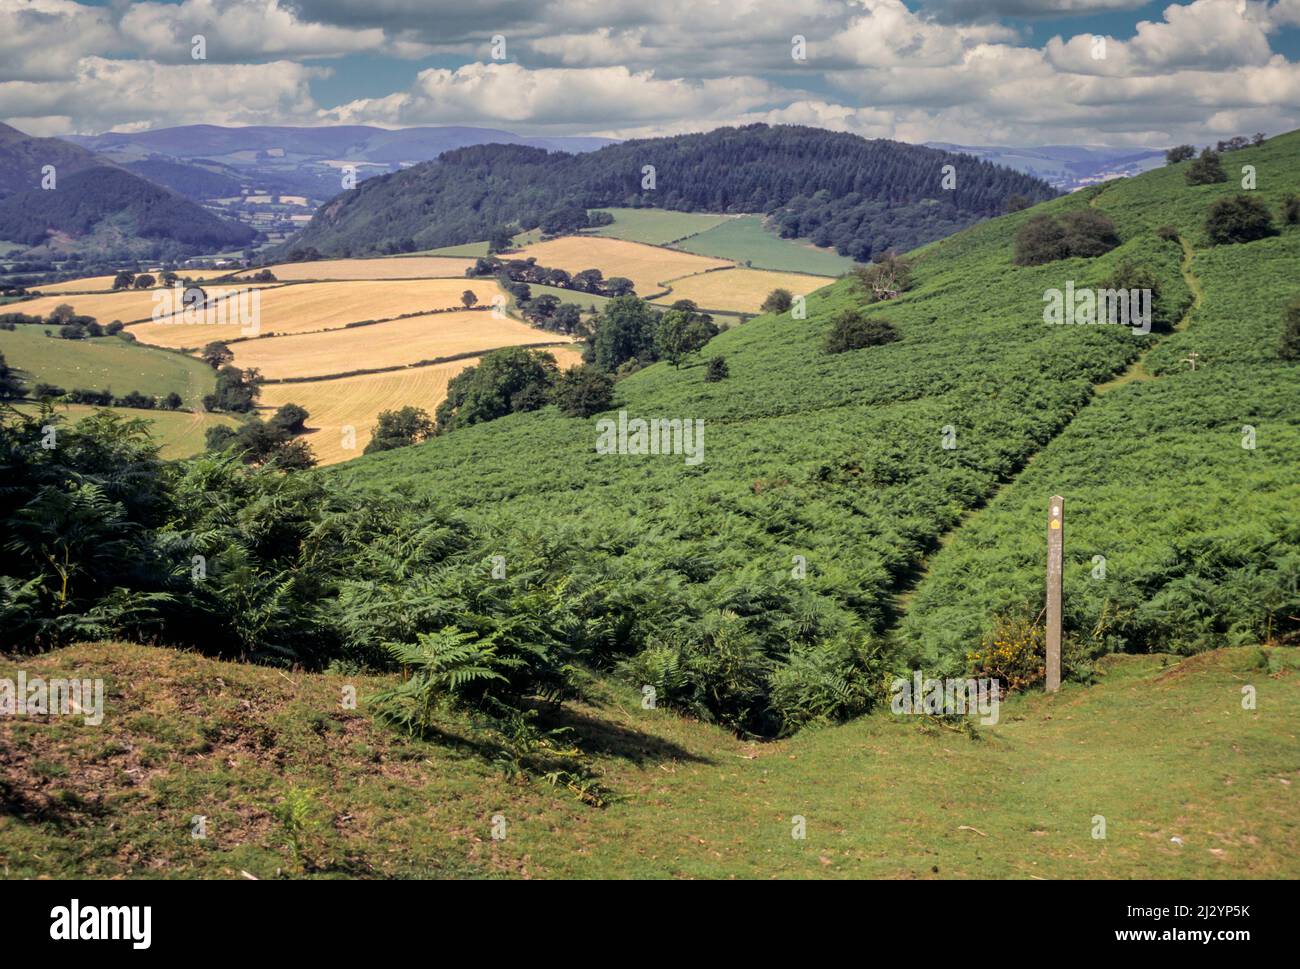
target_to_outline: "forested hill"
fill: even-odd
[[[1039,202],[1055,194],[1044,181],[970,157],[929,148],[806,127],[756,125],[697,134],[629,141],[578,156],[515,145],[480,145],[449,152],[436,161],[366,181],[334,198],[286,248],[292,253],[313,249],[324,255],[358,255],[419,250],[486,239],[498,225],[537,226],[547,212],[563,206],[652,206],[677,211],[768,213],[783,236],[806,238],[862,261],[885,249],[909,249],[1001,212],[1014,194]],[[953,165],[955,188],[944,189],[945,165]],[[653,166],[653,187],[649,187],[647,166]]]
[[[222,219],[164,187],[132,173],[76,145],[52,138],[34,138],[0,123],[0,239],[34,248],[49,245],[65,251],[86,250],[127,254],[172,253],[246,245],[256,233],[245,226]],[[54,181],[44,183],[47,172]]]

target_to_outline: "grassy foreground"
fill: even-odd
[[[598,681],[556,716],[581,739],[617,800],[604,809],[587,806],[561,790],[504,776],[470,725],[449,716],[440,742],[413,741],[372,722],[364,698],[387,681],[377,678],[292,673],[141,646],[97,643],[32,657],[0,657],[0,678],[70,675],[105,678],[105,722],[93,728],[77,717],[0,717],[0,876],[14,877],[781,877],[990,878],[1298,877],[1300,728],[1292,712],[1300,699],[1300,656],[1288,649],[1232,648],[1184,659],[1110,656],[1095,686],[1013,698],[1002,706],[998,725],[978,727],[978,738],[882,712],[839,727],[806,731],[791,740],[757,745],[662,710],[641,710],[636,693]],[[360,709],[340,708],[345,685],[356,686]],[[794,815],[806,819],[806,839],[791,838]],[[1255,687],[1257,709],[1242,709],[1244,686]],[[496,814],[505,821],[505,840],[491,837]],[[1104,815],[1107,837],[1094,839],[1095,815]],[[205,817],[206,839],[193,838],[195,816]]]

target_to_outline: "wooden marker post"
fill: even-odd
[[[1053,693],[1059,691],[1061,674],[1063,536],[1064,498],[1056,494],[1050,499],[1047,541],[1046,626],[1046,692]]]

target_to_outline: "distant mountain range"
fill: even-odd
[[[502,130],[473,127],[447,126],[386,129],[369,126],[337,126],[315,127],[268,126],[223,127],[210,125],[190,125],[139,132],[67,136],[68,140],[99,153],[113,157],[134,155],[137,160],[156,153],[182,159],[203,158],[237,165],[280,158],[291,162],[311,159],[363,161],[398,164],[430,160],[449,150],[485,143],[514,144],[573,152],[592,150],[611,143],[613,139],[586,137],[526,137]],[[248,156],[265,153],[259,160]]]
[[[65,139],[115,161],[133,171],[158,180],[197,201],[238,194],[241,185],[255,194],[296,194],[321,203],[341,189],[341,169],[348,164],[355,166],[357,181],[436,158],[449,150],[487,143],[525,145],[552,151],[585,152],[612,143],[610,139],[581,137],[529,138],[498,129],[453,126],[388,129],[357,125],[324,127],[190,125],[139,132],[73,135]],[[223,182],[212,181],[212,174],[222,176]],[[199,171],[186,172],[190,165]]]
[[[339,195],[349,167],[359,183],[486,144],[580,155],[621,144],[612,139],[589,137],[531,137],[491,128],[448,125],[391,129],[360,125],[310,127],[190,125],[146,131],[38,139],[0,124],[0,240],[45,251],[156,252],[161,242],[191,250],[240,248],[260,239],[279,246],[303,231],[324,202]],[[859,229],[836,228],[833,210],[782,190],[772,199],[757,193],[736,207],[796,204],[800,213],[780,212],[782,231],[841,248],[865,225],[889,231],[869,243],[878,248],[941,235],[966,223],[972,214],[953,198],[937,195],[940,208],[921,213],[929,226],[915,235],[897,207],[922,202],[923,193],[873,200],[871,190],[852,200]],[[923,147],[872,141],[922,152],[928,149],[965,154],[1042,180],[1057,190],[1068,191],[1112,177],[1137,174],[1162,163],[1163,151],[1065,146],[1034,148],[970,146],[936,142]],[[328,249],[365,251],[402,246],[413,238],[423,244],[482,230],[498,217],[519,221],[504,210],[491,216],[456,205],[439,216],[448,222],[431,234],[414,225],[385,235],[371,222],[354,240],[343,239],[317,220],[305,238],[323,240]],[[617,192],[586,191],[580,181],[556,192],[548,185],[539,196],[562,202],[568,194],[619,202],[638,193],[620,185]],[[39,190],[39,172],[44,164],[54,164],[65,192],[56,196]],[[696,190],[669,202],[661,192],[653,204],[694,209],[722,203],[695,198]],[[819,159],[796,156],[774,159],[775,164],[817,165]],[[867,209],[885,204],[896,210],[890,221]],[[855,135],[825,132],[840,147]],[[583,164],[559,162],[558,169],[587,172]],[[660,145],[672,139],[647,139],[622,145]],[[533,203],[522,214],[526,222],[540,215]],[[410,221],[396,201],[392,207],[402,225]],[[801,184],[809,180],[788,172],[784,182]],[[868,245],[864,236],[854,248],[860,257]],[[337,223],[339,210],[334,208],[329,221]],[[203,206],[197,212],[183,200]]]
[[[239,220],[275,245],[301,229],[317,207],[343,190],[345,170],[350,168],[357,182],[437,158],[449,151],[490,143],[578,153],[610,145],[612,139],[585,137],[530,137],[492,128],[449,126],[392,129],[355,125],[316,127],[191,125],[137,132],[68,136],[66,140],[102,155],[126,169],[165,186],[205,206],[218,215]]]
[[[1072,146],[1049,146],[1036,148],[968,146],[942,142],[928,142],[928,146],[954,152],[967,154],[1041,178],[1059,190],[1067,192],[1116,177],[1131,177],[1160,166],[1164,163],[1164,149],[1107,148]]]
[[[135,256],[159,257],[247,245],[255,239],[255,230],[221,219],[188,199],[79,146],[60,139],[32,137],[8,125],[0,124],[0,239],[35,256],[63,253],[111,253],[124,258]]]

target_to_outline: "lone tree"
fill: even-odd
[[[513,238],[513,234],[508,226],[499,226],[493,229],[489,237],[489,243],[488,248],[489,254],[508,251],[511,247]]]
[[[268,422],[274,426],[282,428],[291,434],[299,434],[305,432],[305,422],[309,416],[309,412],[301,406],[290,402],[279,407]]]
[[[685,358],[702,347],[720,331],[708,315],[670,309],[661,316],[655,334],[655,343],[660,356],[672,363],[678,369]]]
[[[1206,224],[1207,233],[1214,245],[1248,242],[1264,238],[1274,233],[1270,214],[1263,202],[1244,194],[1239,194],[1233,197],[1221,199],[1212,206]]]
[[[413,445],[430,437],[434,431],[434,423],[423,409],[410,406],[406,406],[396,410],[381,411],[374,434],[363,453],[371,453]]]
[[[1185,173],[1185,179],[1188,185],[1200,185],[1227,182],[1227,176],[1221,165],[1219,154],[1206,147]]]
[[[472,307],[477,304],[478,299],[475,293],[471,290],[467,289],[461,294],[461,302],[467,309]]]
[[[1296,296],[1287,305],[1284,310],[1284,325],[1279,354],[1284,360],[1300,360],[1300,296]]]
[[[1170,148],[1166,153],[1166,160],[1167,164],[1175,164],[1192,159],[1195,155],[1195,148],[1191,145],[1185,144]]]
[[[785,313],[792,307],[793,297],[789,291],[783,288],[776,288],[770,292],[760,307],[763,313]]]
[[[201,359],[216,371],[233,360],[234,355],[225,342],[213,341],[206,345],[200,353]]]
[[[710,359],[708,362],[705,378],[706,382],[719,382],[729,377],[729,368],[724,356],[717,356]]]
[[[891,322],[879,317],[870,317],[855,309],[849,309],[841,312],[835,317],[824,341],[824,350],[829,353],[839,353],[889,343],[898,339],[898,334]]]
[[[911,265],[904,259],[891,252],[887,252],[876,262],[869,266],[855,269],[854,274],[860,284],[871,294],[873,302],[895,298],[911,287]]]

